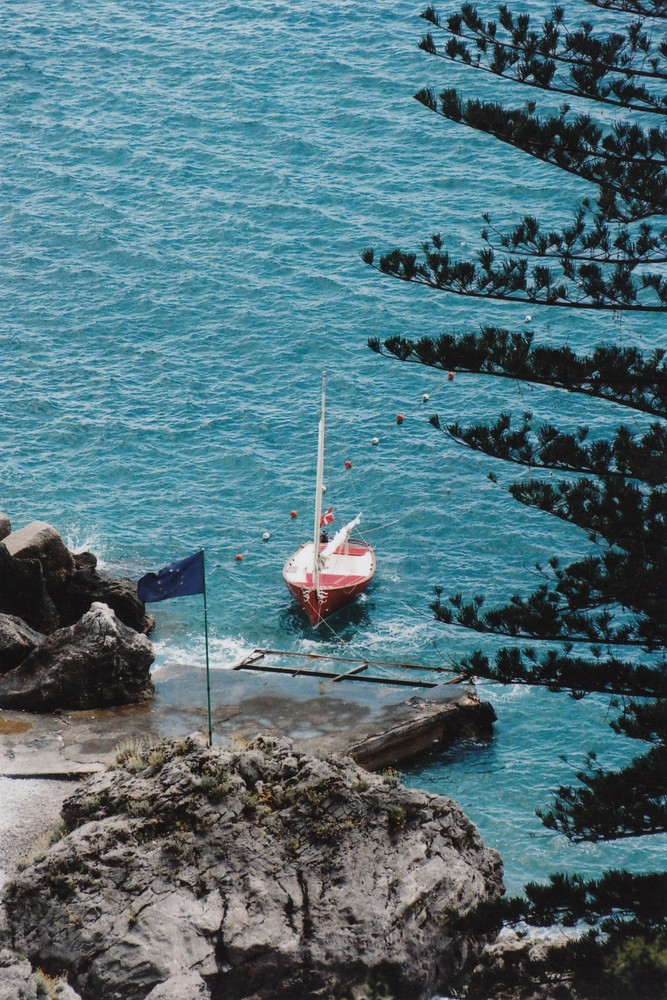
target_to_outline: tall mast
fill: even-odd
[[[325,408],[326,372],[322,373],[322,389],[321,412],[318,433],[318,448],[315,505],[314,534],[313,567],[314,588],[317,594],[319,590],[319,577],[320,559],[319,555],[320,545],[323,482],[324,454]]]

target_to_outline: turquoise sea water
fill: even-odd
[[[366,599],[336,625],[348,653],[440,664],[480,646],[480,637],[434,624],[428,610],[433,586],[497,599],[535,584],[535,561],[584,553],[588,543],[579,531],[518,506],[485,476],[496,464],[451,445],[427,423],[429,414],[465,421],[507,410],[558,413],[564,423],[589,422],[592,435],[628,414],[529,387],[460,376],[451,382],[431,371],[381,360],[366,348],[367,337],[463,331],[484,322],[525,326],[525,307],[479,305],[382,279],[358,259],[366,245],[415,247],[434,230],[446,233],[452,248],[474,249],[486,208],[500,224],[546,205],[555,225],[588,187],[487,139],[438,120],[411,99],[417,88],[444,83],[443,68],[417,50],[420,6],[397,0],[369,7],[344,0],[222,4],[157,0],[4,0],[0,17],[0,359],[0,503],[17,527],[35,518],[50,520],[74,549],[90,548],[110,571],[137,576],[205,546],[212,666],[222,670],[254,645],[314,651],[340,649],[339,637],[315,634],[292,606],[280,575],[283,561],[310,532],[321,371],[328,372],[327,497],[340,520],[363,509],[366,536],[375,545],[379,571]],[[665,863],[667,840],[577,847],[543,828],[533,814],[565,780],[586,749],[613,765],[639,748],[608,731],[609,703],[480,684],[499,716],[494,739],[487,745],[460,745],[408,768],[406,781],[456,798],[504,856],[509,889],[563,867],[597,873],[607,866],[651,867]],[[536,336],[580,347],[614,335],[647,347],[666,339],[653,321],[576,318],[556,309],[532,312]],[[157,665],[203,662],[201,601],[191,598],[157,605]]]

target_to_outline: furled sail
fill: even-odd
[[[337,548],[344,544],[352,530],[359,524],[361,517],[361,513],[350,522],[339,529],[333,537],[321,551],[320,556],[321,562],[325,560],[336,551]]]

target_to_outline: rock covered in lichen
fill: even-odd
[[[264,998],[341,997],[374,978],[387,984],[397,998],[429,998],[459,968],[477,942],[449,929],[450,917],[502,892],[500,855],[485,847],[475,827],[451,800],[402,787],[392,775],[371,775],[347,759],[314,757],[296,751],[289,741],[260,738],[243,751],[210,748],[200,736],[180,741],[129,745],[120,756],[118,766],[83,785],[64,805],[65,835],[17,878],[8,891],[7,908],[15,947],[44,969],[65,972],[84,1000],[144,1000],[148,996],[178,996],[179,982],[196,981],[200,995]]]

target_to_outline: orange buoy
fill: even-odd
[[[346,460],[344,464],[346,469],[351,469],[352,467],[352,463],[350,460]]]
[[[403,414],[399,413],[396,416],[396,423],[398,424],[402,424],[404,418]]]
[[[449,381],[453,381],[455,376],[455,373],[452,371],[451,370],[448,374],[448,379]]]
[[[239,553],[240,554],[236,554],[235,559],[235,561],[239,562],[243,561],[243,555]]]
[[[295,518],[298,516],[298,512],[296,510],[292,510],[291,512],[290,510],[290,516],[291,518]]]

